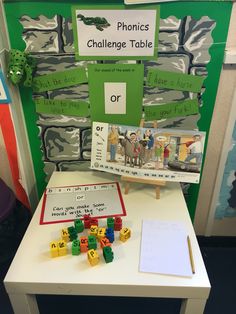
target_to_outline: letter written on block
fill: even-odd
[[[131,236],[131,230],[128,228],[122,228],[120,231],[120,240],[124,242],[130,238]]]
[[[98,231],[98,227],[95,225],[91,225],[90,228],[90,235],[97,236]]]
[[[84,227],[86,228],[90,228],[90,222],[91,218],[90,215],[85,215],[83,216],[84,220]]]
[[[88,238],[86,236],[82,236],[81,238],[80,236],[80,249],[82,253],[84,253],[88,251]]]
[[[110,243],[113,243],[115,239],[114,233],[114,229],[112,228],[107,228],[106,231],[106,237],[109,239]]]
[[[66,241],[62,240],[61,240],[59,241],[58,242],[58,248],[59,256],[62,256],[67,255],[67,245]]]
[[[109,228],[113,228],[114,230],[114,218],[110,217],[108,218],[107,219],[107,227]]]
[[[76,239],[72,241],[72,255],[79,255],[80,253],[80,244],[79,240]]]
[[[103,238],[105,237],[106,233],[106,228],[98,228],[98,230],[97,237],[99,241]]]
[[[88,249],[96,249],[97,247],[97,240],[95,236],[91,235],[89,235],[88,238]]]
[[[76,230],[78,233],[83,232],[84,228],[84,222],[83,224],[82,220],[78,219],[74,221],[74,225]]]
[[[115,217],[114,226],[114,230],[116,231],[120,231],[122,228],[122,218],[120,217]]]
[[[51,257],[57,257],[59,256],[58,249],[58,242],[56,241],[52,241],[50,244],[50,251]]]
[[[106,246],[111,246],[111,244],[108,238],[104,237],[106,238],[102,238],[100,241],[100,244],[102,249]]]
[[[61,230],[61,238],[67,242],[69,242],[69,233],[67,228],[65,228]]]
[[[93,225],[99,226],[98,225],[98,219],[94,218],[91,218],[90,221],[90,226]]]
[[[105,260],[106,263],[108,263],[112,262],[114,258],[114,254],[110,246],[105,246],[103,249],[103,256]]]
[[[92,250],[89,250],[87,254],[89,262],[92,266],[97,265],[99,261],[99,256],[97,252],[97,251],[94,250],[94,249],[90,249]]]

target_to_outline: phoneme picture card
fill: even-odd
[[[203,154],[205,139],[205,132],[167,129],[151,129],[132,126],[118,125],[98,122],[94,122],[92,130],[92,145],[91,168],[121,175],[141,177],[170,181],[194,183],[199,183],[202,164]]]
[[[44,194],[43,202],[40,220],[40,224],[48,224],[66,222],[72,221],[76,219],[83,219],[83,215],[89,215],[94,218],[102,218],[120,216],[125,216],[126,212],[122,196],[118,182],[111,182],[107,183],[103,183],[71,186],[47,188]]]

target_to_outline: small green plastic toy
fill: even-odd
[[[82,22],[86,25],[94,25],[99,31],[103,31],[106,28],[110,26],[110,25],[107,20],[103,17],[86,17],[81,14],[78,14],[77,17],[79,21],[84,21]]]
[[[25,87],[32,87],[33,72],[35,69],[35,61],[28,53],[15,49],[11,49],[9,53],[9,58],[8,73],[7,75],[11,82],[15,85],[21,84],[22,82]]]

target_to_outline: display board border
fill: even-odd
[[[212,33],[213,39],[213,44],[209,50],[211,56],[211,60],[207,66],[208,76],[204,83],[206,90],[202,98],[204,104],[200,109],[200,113],[201,117],[198,123],[199,130],[208,132],[210,127],[217,91],[224,55],[232,7],[232,2],[213,1],[199,2],[187,1],[189,2],[178,2],[164,3],[160,4],[161,18],[165,19],[172,15],[179,19],[185,16],[191,16],[195,19],[199,19],[203,16],[207,16],[218,23]],[[4,5],[11,47],[17,49],[24,50],[26,46],[22,38],[22,34],[23,28],[18,19],[24,15],[28,15],[34,18],[41,14],[46,16],[51,17],[57,14],[67,17],[71,16],[71,6],[75,1],[66,2],[62,1],[58,2],[55,7],[55,2],[31,2],[24,2],[19,1],[15,2],[5,2]],[[40,197],[42,195],[46,185],[45,179],[44,166],[40,149],[41,144],[38,135],[39,131],[36,122],[38,117],[32,98],[32,92],[29,88],[21,87],[20,92],[29,140],[32,156],[38,192]],[[195,185],[189,188],[189,197],[186,198],[191,217],[193,220],[198,196],[199,187]],[[102,0],[99,4],[104,5],[119,4],[123,4],[123,0]],[[76,1],[76,5],[84,4],[88,4],[87,0]],[[97,4],[99,0],[90,0],[91,6]]]

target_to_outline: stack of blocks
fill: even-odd
[[[123,242],[127,241],[131,236],[131,229],[124,227],[122,229],[122,217],[117,217],[113,218],[111,217],[107,218],[107,228],[103,227],[98,227],[98,219],[92,218],[88,215],[84,215],[84,223],[82,220],[78,219],[74,221],[74,226],[70,226],[61,230],[61,240],[51,242],[50,247],[51,257],[56,257],[66,255],[68,252],[67,243],[72,241],[71,249],[72,255],[78,255],[81,253],[87,253],[88,260],[91,266],[94,266],[98,264],[100,259],[97,250],[97,242],[101,243],[100,244],[100,248],[102,249],[105,262],[108,263],[112,262],[114,258],[114,254],[111,246],[115,239],[114,231],[120,231],[119,239]],[[87,236],[82,235],[78,240],[78,233],[82,233],[85,229],[89,229],[89,235]]]
[[[55,257],[67,255],[67,244],[65,240],[60,240],[58,241],[54,241],[50,243],[51,255],[53,257]]]

